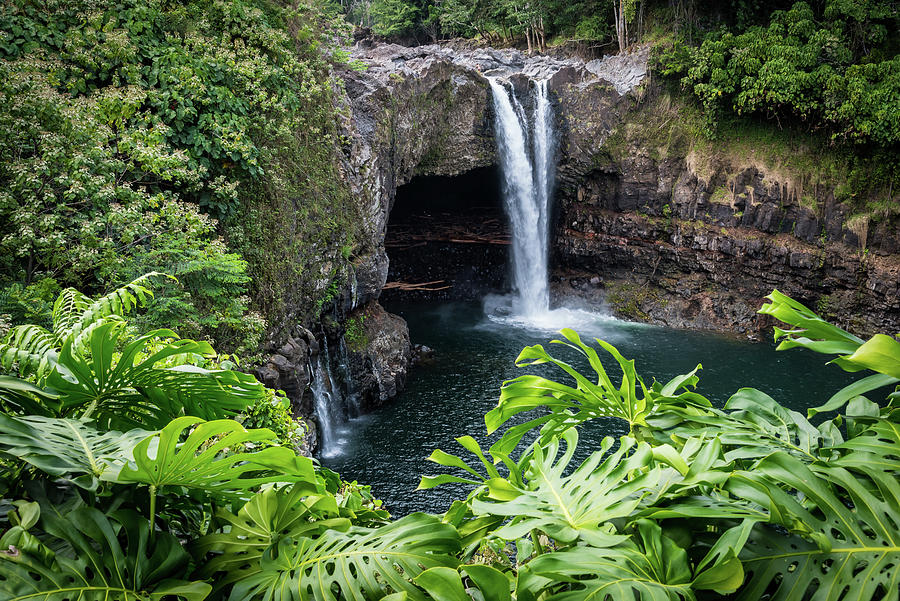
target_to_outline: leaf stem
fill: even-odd
[[[155,525],[156,501],[156,485],[149,485],[150,505],[150,513],[149,517],[150,527],[151,537],[155,529]]]
[[[543,547],[540,542],[538,532],[537,530],[532,530],[530,533],[531,539],[535,547],[535,556],[543,555],[544,551]]]
[[[96,398],[90,402],[88,406],[84,412],[81,416],[81,419],[86,420],[90,419],[92,414],[97,407],[98,403],[98,399]]]

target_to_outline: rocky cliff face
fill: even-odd
[[[608,307],[626,317],[671,325],[754,333],[766,325],[755,315],[764,295],[775,287],[815,306],[819,311],[862,332],[900,330],[900,232],[896,224],[849,221],[847,209],[835,200],[834,190],[807,185],[752,154],[701,152],[679,124],[678,110],[660,110],[658,91],[646,80],[648,49],[592,62],[525,56],[516,51],[443,46],[359,45],[352,56],[367,68],[342,71],[344,134],[342,169],[362,213],[364,233],[345,288],[336,292],[337,327],[329,335],[346,337],[349,324],[358,323],[364,330],[350,345],[347,362],[365,410],[383,402],[402,388],[408,363],[409,338],[404,321],[386,313],[377,303],[387,277],[388,260],[384,244],[387,223],[398,186],[419,175],[454,175],[497,164],[488,76],[504,77],[519,90],[528,85],[529,78],[548,78],[557,108],[560,142],[553,284],[558,299]],[[262,375],[283,388],[304,390],[303,377],[294,377],[290,365],[306,365],[288,348],[278,350]],[[307,356],[314,343],[306,340]]]
[[[560,216],[555,234],[558,266],[556,289],[558,296],[578,296],[590,304],[604,304],[625,317],[673,326],[751,332],[766,328],[771,324],[755,314],[765,295],[775,287],[801,300],[832,319],[861,333],[900,330],[900,228],[897,223],[850,220],[848,207],[835,200],[834,189],[804,182],[754,155],[692,143],[677,124],[681,114],[663,98],[626,96],[614,101],[595,87],[568,86],[558,92],[566,128],[557,195]]]

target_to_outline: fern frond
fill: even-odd
[[[93,325],[95,326],[111,317],[122,317],[136,307],[145,305],[153,297],[153,293],[147,286],[156,276],[173,277],[156,272],[151,272],[140,277],[93,301],[88,302],[77,319],[73,321],[66,335],[78,338],[83,338],[82,333]]]
[[[36,325],[21,325],[13,328],[6,337],[4,343],[0,344],[0,366],[3,370],[8,372],[16,368],[19,374],[35,373],[39,379],[56,364],[57,352],[53,334],[44,328]]]
[[[53,332],[55,339],[54,344],[57,348],[61,347],[63,341],[91,303],[90,298],[73,288],[65,288],[55,302],[52,310]]]
[[[71,341],[71,347],[73,352],[81,353],[88,350],[88,346],[92,332],[97,328],[111,322],[125,322],[124,318],[118,315],[113,314],[93,321],[76,332],[71,332],[68,339]]]

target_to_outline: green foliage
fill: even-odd
[[[341,32],[326,15],[304,1],[291,8],[263,1],[217,0],[210,2],[41,2],[17,0],[0,9],[0,139],[0,282],[29,286],[38,279],[95,289],[118,285],[150,270],[176,274],[181,284],[165,287],[145,318],[147,326],[159,327],[175,318],[184,324],[183,332],[244,353],[255,351],[269,317],[281,323],[287,301],[278,283],[303,280],[262,270],[305,236],[308,244],[353,232],[344,218],[350,205],[338,174],[334,149],[337,137],[327,59]],[[289,253],[299,275],[320,266],[314,254]],[[260,215],[286,211],[288,202],[297,215],[292,220],[281,214],[282,228],[270,228]],[[7,312],[16,323],[37,321],[16,308]],[[262,312],[250,310],[251,297]]]
[[[845,404],[874,390],[900,382],[900,342],[889,336],[877,334],[865,342],[861,339],[838,327],[828,323],[803,305],[776,291],[767,297],[771,302],[761,308],[760,313],[771,315],[794,328],[787,330],[775,327],[775,340],[781,340],[778,346],[779,350],[801,347],[815,351],[839,355],[832,362],[849,372],[868,370],[876,372],[838,391],[825,404],[808,410],[811,417],[820,412],[841,409]]]
[[[365,328],[365,324],[366,314],[360,314],[346,320],[344,325],[345,329],[344,336],[345,340],[352,350],[363,350],[368,343],[368,339]]]
[[[553,409],[552,413],[508,430],[495,447],[510,452],[519,442],[523,434],[537,425],[542,425],[540,441],[545,442],[552,436],[559,435],[574,425],[601,416],[616,417],[626,422],[631,430],[646,424],[645,420],[657,403],[673,398],[709,407],[709,401],[689,391],[699,381],[695,374],[700,365],[691,373],[675,378],[665,385],[656,384],[648,388],[636,373],[633,360],[626,360],[611,344],[598,340],[598,344],[614,358],[623,372],[621,384],[615,385],[610,379],[595,350],[583,343],[573,330],[563,329],[562,333],[566,341],[552,341],[575,350],[586,358],[597,375],[597,385],[587,379],[567,363],[553,358],[539,345],[525,348],[516,360],[517,367],[550,363],[560,368],[576,381],[575,388],[538,376],[526,375],[504,383],[498,405],[485,416],[488,433],[493,432],[516,414],[543,406]]]
[[[115,481],[121,468],[137,444],[152,433],[139,429],[123,432],[98,430],[88,421],[37,416],[20,416],[0,415],[3,432],[0,436],[0,446],[7,455],[16,457],[51,475],[65,479],[87,490],[96,490],[101,479]]]
[[[63,513],[57,507],[45,506],[41,508],[37,530],[53,538],[55,543],[65,545],[61,550],[47,546],[29,531],[33,526],[7,531],[1,539],[6,549],[0,562],[0,579],[3,583],[4,599],[42,599],[58,601],[75,598],[91,601],[102,601],[110,599],[127,599],[151,601],[167,598],[179,598],[188,601],[203,601],[212,587],[206,582],[185,580],[191,558],[173,535],[160,532],[154,533],[149,522],[131,510],[125,509],[104,513],[94,508],[84,507]]]
[[[762,311],[788,323],[791,329],[775,328],[782,350],[798,346],[839,356],[834,361],[849,371],[867,369],[877,372],[838,394],[844,398],[818,410],[847,409],[845,414],[815,425],[758,390],[740,389],[721,410],[690,389],[698,380],[693,372],[665,384],[643,385],[630,363],[602,341],[596,341],[613,356],[623,373],[621,385],[613,385],[594,351],[568,330],[560,343],[583,356],[598,376],[594,382],[537,346],[524,349],[519,365],[551,363],[563,369],[573,381],[572,387],[528,375],[505,383],[498,407],[485,417],[490,432],[525,410],[542,409],[534,419],[509,426],[486,458],[474,440],[464,436],[457,440],[479,459],[474,465],[437,450],[430,458],[440,465],[468,472],[462,477],[447,474],[423,478],[421,489],[458,481],[473,487],[466,500],[453,505],[445,518],[476,540],[509,539],[523,552],[512,565],[516,598],[583,599],[695,599],[702,593],[735,594],[737,599],[827,599],[837,589],[853,600],[892,599],[900,592],[895,569],[900,557],[896,525],[900,519],[897,406],[897,391],[882,408],[860,395],[873,391],[873,377],[882,385],[895,384],[900,362],[900,342],[880,334],[866,342],[825,322],[802,305],[775,291]],[[612,416],[625,421],[633,431],[614,448],[611,438],[582,462],[574,462],[578,426],[589,419]],[[438,597],[455,598],[457,576],[445,570],[418,580]],[[514,447],[537,428],[537,438],[511,459]],[[507,594],[508,583],[497,582],[484,596]],[[522,565],[533,550],[538,555]]]
[[[319,601],[335,601],[339,599],[381,599],[389,591],[406,594],[410,599],[424,599],[424,595],[410,580],[426,569],[437,567],[456,567],[459,562],[455,555],[459,548],[458,535],[454,527],[441,521],[437,516],[415,513],[392,523],[373,529],[356,529],[345,532],[327,530],[317,538],[302,537],[295,541],[285,538],[261,560],[262,572],[236,583],[230,598],[246,600],[262,597],[277,599],[315,599]]]
[[[109,332],[124,330],[123,313],[150,299],[150,291],[139,281],[95,301],[68,288],[54,304],[52,329],[24,325],[10,333],[18,345],[5,350],[35,383],[4,377],[0,381],[6,411],[0,415],[0,452],[11,510],[0,543],[0,583],[18,599],[184,599],[366,601],[414,599],[507,601],[723,598],[827,601],[835,590],[855,601],[896,599],[900,545],[896,525],[900,520],[899,387],[882,406],[865,398],[877,377],[882,385],[900,383],[900,342],[882,334],[865,341],[833,326],[796,301],[774,291],[762,310],[789,325],[775,330],[782,349],[801,347],[838,356],[834,361],[848,371],[873,371],[817,409],[844,412],[817,425],[756,389],[741,389],[719,410],[694,390],[697,370],[663,383],[645,384],[634,364],[606,342],[596,341],[622,373],[616,384],[596,349],[566,329],[559,347],[584,359],[594,374],[588,377],[539,346],[525,348],[516,363],[528,367],[550,364],[569,376],[570,385],[529,374],[505,383],[497,407],[485,417],[489,430],[506,429],[486,454],[469,435],[456,439],[476,462],[435,450],[430,459],[465,475],[444,474],[423,478],[421,488],[464,482],[471,490],[441,517],[417,513],[393,522],[364,486],[348,483],[282,444],[271,429],[247,429],[236,421],[182,415],[150,429],[111,430],[109,425],[130,420],[141,411],[124,405],[142,390],[151,400],[166,387],[152,381],[135,389],[111,386],[94,406],[118,407],[102,419],[54,416],[72,403],[54,375],[65,372],[73,384],[102,386],[143,363],[128,357],[135,340],[109,345]],[[578,427],[596,417],[621,420],[631,432],[578,456]],[[210,413],[241,405],[283,407],[272,392],[250,404],[239,388],[225,386],[203,404]],[[178,363],[163,347],[158,361]],[[247,420],[267,416],[250,408]]]
[[[411,31],[419,15],[419,8],[404,0],[373,0],[370,7],[373,31],[378,34],[388,36],[407,33]]]
[[[49,415],[98,419],[111,428],[148,426],[157,429],[179,415],[186,414],[211,419],[234,415],[265,396],[265,388],[251,376],[228,370],[208,370],[191,365],[187,360],[191,355],[214,356],[213,348],[207,343],[178,338],[172,330],[157,330],[138,336],[127,333],[123,314],[152,297],[152,293],[144,286],[152,273],[94,301],[73,289],[65,289],[53,306],[53,332],[33,325],[18,326],[10,331],[0,347],[0,365],[6,370],[15,369],[55,396],[52,402],[45,404],[44,409]],[[6,394],[0,383],[0,399]],[[13,398],[8,403],[22,405]]]
[[[740,33],[721,30],[710,33],[699,47],[689,47],[678,40],[661,54],[659,62],[663,74],[681,76],[682,85],[693,93],[703,105],[711,127],[726,113],[801,120],[814,129],[827,128],[835,137],[855,142],[892,146],[900,142],[900,100],[900,62],[885,33],[899,26],[897,14],[884,3],[829,0],[824,3],[824,19],[820,19],[809,3],[797,1],[789,10],[773,12],[767,26],[753,26]]]
[[[184,416],[173,420],[159,432],[143,439],[133,450],[134,463],[124,466],[118,476],[119,481],[145,484],[158,491],[165,485],[200,489],[223,496],[231,496],[269,482],[312,482],[314,478],[311,460],[296,456],[293,450],[275,445],[251,452],[236,452],[247,444],[274,439],[274,434],[267,430],[247,430],[233,420],[219,420],[207,422],[194,417]]]
[[[287,490],[269,488],[256,495],[239,509],[237,516],[221,508],[217,514],[217,519],[231,528],[227,531],[210,534],[196,541],[195,549],[199,554],[215,553],[214,557],[204,566],[203,571],[206,576],[220,574],[219,587],[259,574],[262,568],[259,562],[267,550],[283,538],[315,537],[330,529],[344,532],[350,528],[351,521],[344,517],[337,517],[339,512],[336,500],[332,495],[309,495],[304,486],[294,486]]]
[[[306,435],[306,428],[303,423],[293,419],[289,399],[267,388],[265,394],[246,410],[239,419],[245,427],[269,429],[275,433],[279,444],[292,448],[299,447]]]

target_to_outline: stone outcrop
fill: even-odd
[[[352,386],[357,397],[359,410],[364,413],[379,407],[399,393],[404,387],[411,356],[411,351],[409,335],[405,321],[396,315],[392,315],[376,304],[365,311],[356,313],[350,319],[359,324],[360,330],[355,339],[349,341],[349,368],[353,382]]]
[[[805,190],[798,179],[751,156],[702,147],[701,151],[677,137],[683,133],[673,124],[679,113],[660,111],[658,98],[640,102],[628,97],[612,101],[595,87],[571,86],[558,93],[566,127],[557,195],[560,215],[555,235],[558,271],[557,296],[573,294],[594,305],[605,305],[624,317],[673,326],[751,332],[767,328],[771,323],[755,314],[765,297],[774,287],[806,303],[830,318],[860,333],[889,332],[900,330],[900,228],[895,221],[854,226],[847,206],[835,200],[834,190],[809,184]],[[582,282],[595,276],[603,280],[605,286],[585,287]]]
[[[826,315],[861,332],[900,330],[900,234],[896,222],[850,221],[847,208],[835,199],[834,190],[807,185],[749,154],[698,152],[673,111],[659,115],[657,90],[647,79],[648,48],[588,62],[459,45],[406,47],[362,42],[352,51],[353,64],[364,64],[364,69],[343,68],[338,96],[343,122],[342,169],[363,221],[352,271],[334,298],[334,323],[317,336],[345,337],[351,383],[361,411],[376,407],[402,389],[409,362],[409,337],[404,320],[386,313],[377,302],[387,279],[389,261],[383,243],[397,188],[420,175],[452,176],[497,164],[489,77],[501,77],[522,91],[531,78],[548,78],[558,115],[559,150],[553,284],[556,297],[609,308],[626,317],[676,326],[731,330],[753,334],[769,324],[755,315],[764,295],[775,287],[812,305]],[[287,390],[302,412],[308,412],[308,366],[316,351],[316,337],[302,333],[277,350],[258,373],[265,383]]]
[[[291,401],[295,418],[304,422],[308,433],[303,442],[303,448],[297,449],[299,453],[310,456],[317,446],[317,430],[315,422],[311,417],[313,412],[312,400],[309,388],[312,377],[310,366],[319,351],[319,345],[314,334],[305,328],[297,326],[283,345],[276,349],[268,349],[269,353],[267,362],[254,369],[254,374],[265,386],[277,390],[282,390]]]

